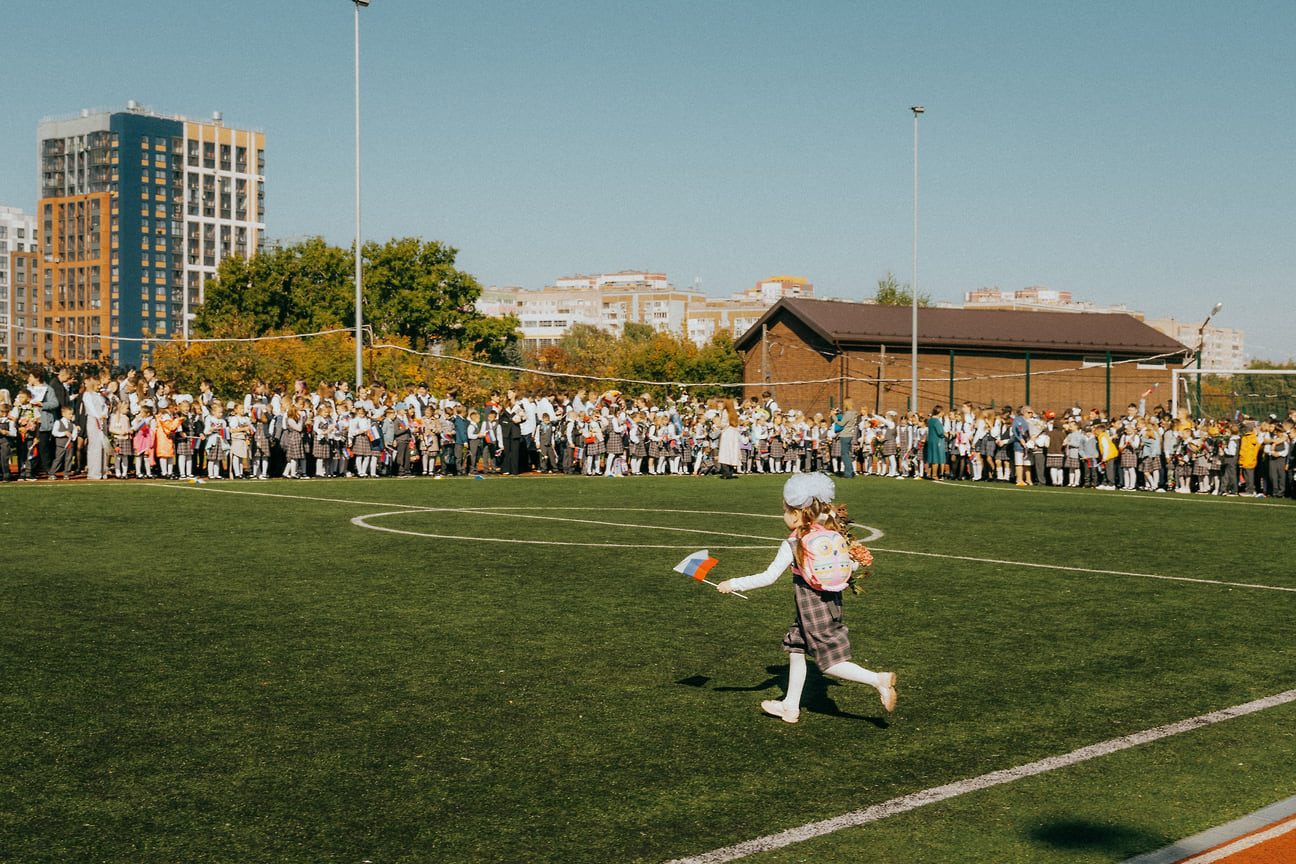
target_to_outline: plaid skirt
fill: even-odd
[[[775,437],[768,440],[768,454],[771,459],[782,460],[785,455],[785,446],[780,438]]]
[[[663,441],[659,440],[650,440],[648,447],[648,453],[651,458],[658,459],[666,457],[668,453],[667,447]]]
[[[175,452],[177,457],[188,457],[193,455],[195,447],[194,446],[196,440],[187,435],[181,434],[175,440]]]
[[[645,458],[648,454],[648,449],[647,444],[641,440],[636,442],[631,442],[629,448],[629,456],[632,458]]]
[[[129,458],[134,456],[134,448],[131,436],[125,436],[123,437],[117,437],[114,441],[114,451],[116,455]]]
[[[600,436],[595,435],[592,441],[587,441],[585,445],[585,452],[586,456],[600,456],[608,452],[605,442]]]
[[[281,437],[280,443],[284,450],[286,459],[293,460],[301,460],[305,458],[305,450],[303,444],[303,437],[300,431],[289,429],[285,429]]]
[[[840,592],[823,592],[813,589],[800,577],[794,575],[794,592],[797,616],[784,637],[782,647],[787,653],[803,653],[813,658],[820,669],[826,669],[838,663],[851,660],[851,652],[848,629],[842,621],[842,598]]]
[[[268,430],[265,424],[258,424],[254,426],[253,443],[254,451],[257,456],[261,458],[266,458],[270,455],[271,447]]]
[[[1064,456],[1059,453],[1050,453],[1046,455],[1046,467],[1051,468],[1060,468],[1064,467]]]
[[[352,439],[351,447],[354,457],[361,458],[376,455],[371,442],[366,434],[359,434]]]
[[[1069,470],[1079,469],[1080,465],[1080,461],[1078,457],[1072,456],[1065,456],[1063,467]]]
[[[1159,456],[1147,456],[1140,459],[1140,470],[1145,473],[1152,473],[1161,469],[1161,460]]]
[[[1127,449],[1123,449],[1120,453],[1120,460],[1119,464],[1122,469],[1135,469],[1138,465],[1138,455],[1135,450]]]
[[[605,449],[606,453],[613,455],[619,455],[624,453],[624,440],[621,432],[609,432],[606,436]]]
[[[314,440],[312,448],[312,455],[317,459],[329,459],[334,457],[335,450],[333,441],[323,436],[317,436]]]

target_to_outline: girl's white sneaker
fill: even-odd
[[[773,716],[778,717],[787,723],[797,723],[799,719],[799,709],[789,709],[785,707],[783,702],[778,700],[766,700],[761,702],[761,707],[764,712]]]

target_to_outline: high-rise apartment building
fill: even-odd
[[[35,215],[25,213],[19,208],[0,206],[0,366],[30,359],[32,350],[31,335],[28,331],[28,309],[33,300],[39,258],[37,223]]]
[[[132,366],[147,360],[152,338],[186,336],[191,312],[203,300],[206,281],[214,277],[220,260],[233,254],[251,258],[264,242],[264,134],[225,127],[219,112],[206,122],[156,114],[131,102],[123,112],[82,112],[76,117],[44,120],[38,127],[41,193],[37,216],[41,235],[38,313],[42,342],[37,359],[59,362],[99,359]]]

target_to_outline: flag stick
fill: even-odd
[[[730,593],[734,596],[740,597],[745,600],[750,600],[747,596],[739,592],[730,590]],[[700,579],[700,581],[718,588],[718,584],[706,579]]]

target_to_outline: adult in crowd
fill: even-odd
[[[86,441],[85,460],[86,477],[90,480],[99,480],[106,479],[108,475],[109,444],[107,427],[108,423],[109,405],[104,389],[107,378],[101,377],[98,369],[93,367],[86,371],[81,390],[81,402],[85,417],[84,432]]]
[[[945,424],[945,413],[942,406],[936,405],[927,421],[927,434],[924,452],[924,458],[928,472],[928,479],[938,480],[943,478],[947,467],[948,455]]]
[[[855,477],[853,443],[857,436],[858,424],[858,414],[855,409],[853,400],[850,396],[843,398],[841,411],[837,420],[839,429],[837,437],[837,445],[840,449],[842,470],[839,475],[844,478],[850,478]]]

